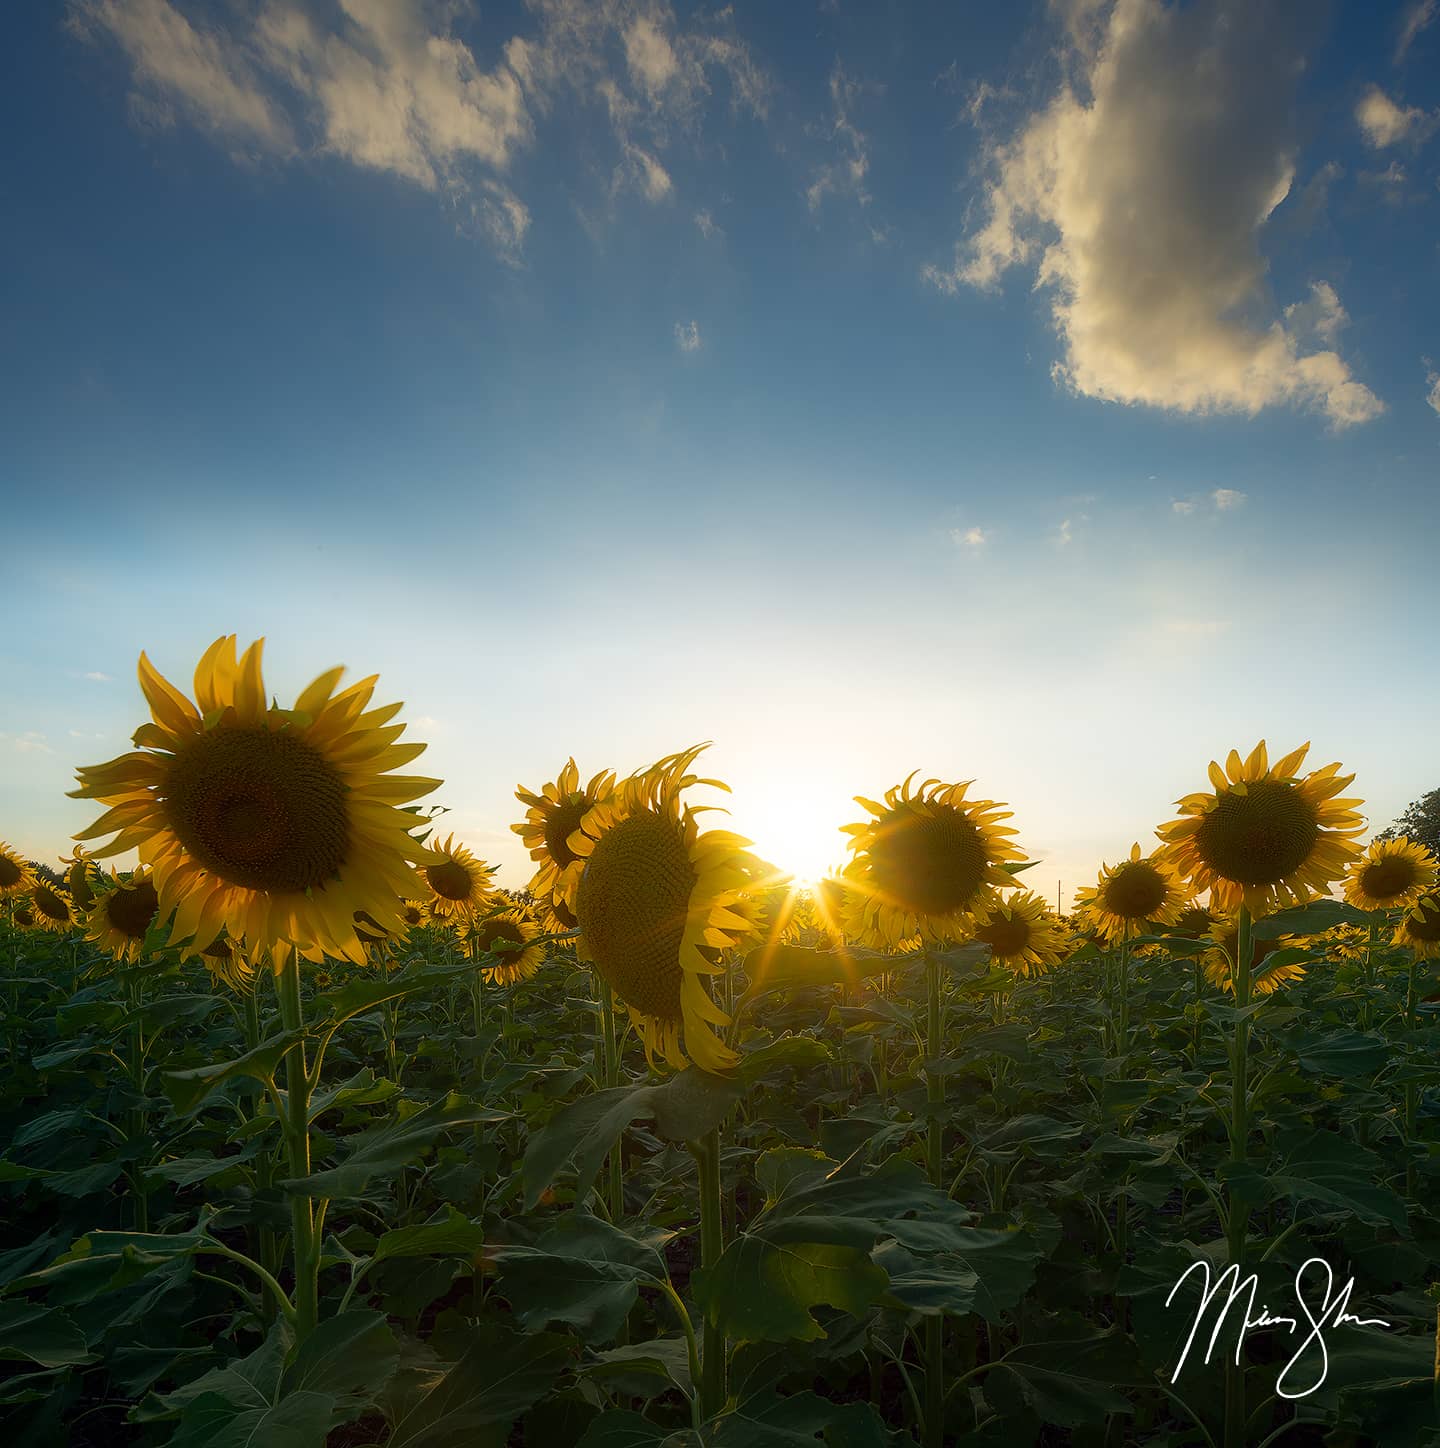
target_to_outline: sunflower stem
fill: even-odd
[[[701,1251],[701,1265],[708,1272],[713,1272],[724,1250],[719,1133],[716,1127],[691,1145],[698,1166]],[[708,1312],[704,1320],[701,1365],[701,1407],[703,1419],[708,1420],[720,1412],[726,1400],[726,1344],[723,1331],[711,1321]]]
[[[297,1191],[291,1201],[296,1344],[304,1341],[318,1324],[318,1246],[314,1206],[311,1198]],[[309,1176],[311,1160],[309,1126],[310,1077],[306,1066],[304,1038],[296,1041],[286,1054],[286,1115],[283,1121],[291,1177],[297,1179]],[[276,983],[283,1028],[298,1031],[304,1026],[299,973],[299,952],[292,947],[285,952]]]
[[[1117,958],[1119,1005],[1117,1041],[1117,1055],[1122,1058],[1126,1055],[1128,1047],[1129,1027],[1129,941],[1127,935],[1120,940]]]
[[[1227,1238],[1229,1259],[1243,1275],[1249,1208],[1243,1201],[1239,1182],[1247,1157],[1249,1127],[1247,1081],[1249,1020],[1244,1014],[1234,1022],[1231,1044],[1230,1162],[1235,1174],[1227,1188],[1228,1204]],[[1245,1448],[1245,1383],[1243,1363],[1236,1362],[1237,1355],[1226,1355],[1225,1448]],[[1249,908],[1242,904],[1238,913],[1233,975],[1236,1009],[1243,1012],[1250,1002],[1251,986],[1252,920]]]
[[[601,995],[601,1021],[604,1082],[607,1089],[620,1085],[619,1041],[617,1035],[613,993],[610,986],[597,974]],[[623,1167],[620,1143],[618,1138],[608,1158],[608,1206],[611,1222],[619,1223],[624,1214]]]
[[[145,1133],[144,1082],[145,1042],[140,1014],[143,998],[141,979],[138,970],[126,986],[129,1008],[128,1048],[130,1084],[138,1100],[128,1115],[128,1139],[135,1143],[142,1142]],[[142,1164],[137,1156],[126,1172],[131,1181],[134,1209],[135,1231],[149,1232],[148,1188]]]
[[[944,1080],[939,1070],[943,1048],[943,1030],[941,962],[933,952],[927,951],[925,957],[927,988],[926,1086],[928,1115],[927,1166],[931,1185],[943,1190],[944,1154],[943,1125],[941,1114],[945,1096]],[[925,1322],[925,1407],[924,1418],[925,1448],[943,1448],[945,1387],[943,1358],[944,1316],[938,1313]]]

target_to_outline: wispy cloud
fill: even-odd
[[[28,754],[51,754],[55,752],[47,742],[47,737],[43,732],[27,731],[18,735],[0,731],[0,743],[17,753]]]
[[[724,235],[723,229],[715,222],[711,213],[708,209],[702,209],[694,213],[694,223],[705,239],[709,240],[715,237]]]
[[[1407,11],[1400,30],[1394,55],[1394,61],[1397,65],[1402,62],[1411,45],[1419,34],[1435,21],[1440,12],[1440,0],[1416,0]]]
[[[1357,103],[1355,117],[1365,140],[1372,148],[1381,149],[1409,141],[1418,143],[1426,139],[1440,124],[1440,113],[1432,114],[1417,106],[1401,106],[1377,86],[1371,85]]]
[[[677,345],[682,352],[691,353],[698,351],[703,344],[698,322],[692,320],[687,322],[677,322],[674,327],[674,334]]]
[[[856,101],[866,88],[849,76],[838,59],[830,74],[831,119],[826,133],[833,143],[837,155],[819,167],[805,193],[807,204],[812,212],[818,210],[826,196],[850,196],[861,206],[869,205],[871,198],[866,185],[869,168],[868,141],[853,119]]]
[[[978,526],[973,526],[966,529],[955,528],[950,530],[950,535],[952,542],[959,546],[977,549],[993,540],[994,534],[993,530],[988,531]]]
[[[1149,0],[1124,0],[1110,9],[1092,2],[1075,8],[1063,55],[1071,80],[1011,136],[986,147],[994,177],[986,191],[987,220],[958,245],[950,267],[926,266],[924,276],[942,292],[994,287],[1010,267],[1027,264],[1050,294],[1052,319],[1063,346],[1055,378],[1084,396],[1193,413],[1225,411],[1251,414],[1282,403],[1319,408],[1337,428],[1370,420],[1384,407],[1333,349],[1309,350],[1279,316],[1265,324],[1267,269],[1259,247],[1265,223],[1291,190],[1298,144],[1293,127],[1293,88],[1304,58],[1304,12],[1256,6],[1245,0],[1199,0],[1183,8]]]
[[[1427,362],[1426,384],[1427,388],[1426,400],[1428,404],[1436,413],[1440,415],[1440,374]]]
[[[1248,495],[1241,491],[1228,488],[1217,488],[1205,494],[1198,494],[1179,499],[1173,499],[1171,505],[1173,512],[1182,516],[1190,516],[1202,511],[1232,511],[1241,507],[1247,502]]]
[[[106,673],[96,670],[84,672],[80,675],[83,679],[94,682],[108,683],[113,681],[112,677]]]

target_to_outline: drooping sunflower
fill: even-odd
[[[729,1024],[729,1018],[713,1001],[705,978],[723,971],[720,955],[746,939],[750,924],[731,907],[752,880],[743,838],[723,830],[699,831],[697,816],[701,808],[682,801],[681,793],[695,784],[724,785],[687,773],[703,745],[662,760],[624,781],[588,814],[583,830],[571,839],[585,865],[575,895],[580,957],[591,962],[628,1010],[652,1063],[657,1055],[678,1069],[689,1062],[714,1073],[732,1067],[739,1059],[712,1029]]]
[[[1353,864],[1347,877],[1344,895],[1347,902],[1361,910],[1374,911],[1408,908],[1433,888],[1437,877],[1437,864],[1434,856],[1425,846],[1403,835],[1391,840],[1374,840],[1362,857]]]
[[[1245,905],[1257,919],[1276,907],[1303,902],[1328,890],[1360,852],[1354,838],[1365,826],[1355,809],[1363,800],[1338,797],[1355,776],[1339,774],[1340,764],[1331,764],[1302,776],[1298,771],[1309,748],[1308,742],[1270,766],[1263,739],[1245,760],[1233,749],[1223,769],[1217,761],[1208,768],[1213,791],[1188,795],[1176,803],[1182,817],[1160,827],[1156,833],[1165,843],[1160,852],[1197,893],[1209,889],[1212,908],[1232,914]]]
[[[1420,959],[1440,959],[1440,896],[1429,895],[1416,902],[1403,916],[1393,936],[1393,944],[1410,948]]]
[[[341,668],[329,670],[302,692],[291,710],[266,704],[259,639],[237,661],[234,635],[216,639],[196,666],[194,703],[159,674],[142,652],[138,677],[154,719],[135,732],[137,751],[79,772],[81,787],[72,794],[112,806],[80,839],[117,835],[97,857],[137,848],[142,862],[151,867],[163,915],[174,914],[171,938],[202,948],[224,930],[271,954],[282,943],[363,963],[363,949],[353,927],[353,910],[366,908],[387,928],[398,920],[397,900],[414,865],[432,858],[410,832],[419,821],[401,805],[435,788],[440,781],[388,773],[415,758],[426,746],[398,743],[405,726],[390,724],[402,704],[367,709],[376,684],[373,676],[336,695]]]
[[[430,918],[440,923],[458,924],[464,919],[489,910],[494,905],[493,885],[495,868],[480,860],[451,833],[442,844],[430,846],[440,858],[420,871],[430,893],[423,903]]]
[[[1293,945],[1297,942],[1291,937],[1278,937],[1269,939],[1251,938],[1250,987],[1252,996],[1270,995],[1286,983],[1304,978],[1306,967],[1298,962],[1266,967],[1265,960],[1283,947]],[[1235,994],[1234,962],[1238,944],[1238,921],[1233,917],[1220,916],[1208,934],[1215,947],[1204,952],[1202,959],[1206,976],[1210,983]]]
[[[1169,926],[1177,922],[1190,897],[1190,892],[1160,851],[1146,858],[1137,842],[1132,845],[1129,858],[1114,866],[1103,864],[1096,885],[1076,891],[1075,905],[1107,942],[1114,943],[1144,933],[1148,924]]]
[[[1039,975],[1052,968],[1070,953],[1071,946],[1063,927],[1040,896],[1031,892],[1017,891],[997,903],[987,922],[975,928],[974,939],[991,947],[991,960],[1021,976]]]
[[[582,789],[577,766],[572,756],[555,781],[545,784],[537,794],[518,785],[515,797],[528,807],[525,821],[511,825],[540,867],[527,887],[539,902],[550,905],[561,923],[560,908],[573,919],[576,893],[584,862],[571,845],[571,839],[582,826],[588,813],[615,788],[614,772],[598,772]]]
[[[545,959],[544,947],[534,943],[540,933],[535,924],[519,909],[510,909],[472,920],[466,928],[465,937],[472,958],[489,957],[480,967],[486,981],[506,985],[529,979],[539,970]]]
[[[32,869],[24,857],[6,843],[0,840],[0,898],[22,894],[29,890],[35,879]]]
[[[98,868],[93,863],[91,855],[77,844],[70,855],[60,857],[60,863],[66,865],[66,885],[73,904],[82,916],[88,912],[96,897],[95,885],[98,880]]]
[[[1006,838],[1017,832],[999,822],[1013,816],[995,801],[965,799],[971,781],[951,785],[930,779],[912,793],[913,774],[886,792],[883,803],[855,797],[876,818],[844,827],[853,856],[842,872],[847,886],[846,927],[849,938],[887,950],[918,936],[928,943],[942,944],[967,938],[976,923],[984,923],[999,899],[999,891],[1015,887],[1015,878],[1001,867],[1004,862],[1023,860],[1023,853]]]
[[[87,915],[87,939],[99,945],[116,960],[134,963],[138,960],[148,934],[159,918],[160,906],[158,893],[151,874],[136,871],[123,881],[112,871],[108,882],[102,882],[101,888]]]
[[[29,899],[36,922],[42,928],[57,934],[65,934],[81,923],[80,917],[76,911],[67,892],[37,877],[30,891]]]
[[[222,934],[202,949],[199,953],[213,981],[238,994],[247,994],[255,989],[256,981],[255,963],[241,941],[237,942]]]

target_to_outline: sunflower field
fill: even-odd
[[[1352,773],[1256,748],[1180,771],[1178,804],[1157,801],[1155,841],[1120,844],[1064,917],[1026,888],[1022,826],[973,784],[908,778],[858,808],[843,872],[803,886],[778,874],[721,823],[722,783],[703,777],[700,746],[624,774],[562,765],[550,783],[518,789],[515,828],[537,866],[525,892],[508,891],[423,803],[443,782],[402,772],[422,754],[370,678],[343,690],[335,668],[283,707],[266,694],[259,648],[222,637],[203,655],[188,693],[139,660],[148,711],[127,754],[77,772],[97,817],[57,868],[0,845],[0,989],[6,1068],[0,1087],[0,1408],[10,1444],[438,1448],[731,1448],[1081,1445],[1174,1448],[1440,1446],[1440,1063],[1437,1040],[1440,892],[1435,858],[1404,836],[1365,845]]]

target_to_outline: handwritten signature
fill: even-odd
[[[1323,1333],[1327,1326],[1390,1327],[1391,1323],[1377,1318],[1361,1318],[1348,1311],[1355,1278],[1348,1279],[1337,1293],[1332,1268],[1320,1257],[1310,1257],[1297,1270],[1294,1281],[1295,1294],[1309,1331],[1276,1380],[1276,1392],[1286,1399],[1302,1399],[1322,1386],[1328,1373],[1329,1357]],[[1171,1381],[1177,1382],[1205,1317],[1215,1299],[1228,1287],[1228,1295],[1216,1315],[1203,1361],[1208,1365],[1232,1306],[1248,1294],[1243,1311],[1243,1322],[1236,1334],[1234,1360],[1238,1366],[1246,1334],[1255,1329],[1284,1327],[1291,1335],[1301,1330],[1299,1318],[1273,1314],[1264,1302],[1256,1313],[1258,1278],[1254,1272],[1242,1279],[1237,1263],[1227,1267],[1212,1284],[1210,1263],[1202,1259],[1195,1262],[1182,1273],[1165,1301],[1168,1308],[1192,1272],[1201,1271],[1204,1281],[1203,1294]],[[1319,1374],[1309,1386],[1293,1391],[1290,1385],[1295,1368],[1313,1344],[1318,1350]],[[1305,1277],[1313,1268],[1323,1274],[1324,1290],[1318,1313],[1307,1299]]]

